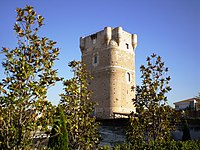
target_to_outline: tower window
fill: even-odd
[[[91,39],[93,44],[97,43],[96,42],[97,36],[97,34],[93,34],[92,36],[91,34]]]
[[[94,64],[98,63],[97,62],[97,55],[95,55],[94,58]]]
[[[99,62],[99,56],[98,52],[96,53],[94,53],[92,58],[92,62],[93,66],[97,66]]]
[[[131,82],[131,75],[128,71],[126,74],[127,80],[129,82]]]
[[[129,45],[130,44],[126,43],[126,48],[129,49]]]
[[[96,39],[93,39],[92,42],[94,45],[96,43]]]

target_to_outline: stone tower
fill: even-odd
[[[113,28],[109,27],[105,27],[104,30],[88,36],[80,38],[80,47],[82,54],[82,61],[87,65],[87,69],[93,77],[93,79],[90,83],[90,87],[89,88],[93,91],[92,100],[97,101],[98,105],[95,110],[95,114],[97,118],[106,119],[113,118],[115,114],[121,115],[130,114],[130,112],[135,111],[132,100],[136,94],[131,90],[131,86],[135,86],[135,49],[137,45],[137,34],[131,34],[123,30],[122,27]]]

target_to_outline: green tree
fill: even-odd
[[[50,137],[48,142],[48,146],[50,149],[61,150],[68,150],[68,133],[66,127],[66,119],[63,111],[61,107],[59,105],[55,114],[54,124],[53,127],[51,131]]]
[[[17,35],[17,47],[11,50],[7,48],[2,48],[2,53],[5,54],[5,60],[2,64],[5,70],[6,77],[0,83],[0,130],[0,149],[30,149],[31,144],[36,131],[43,130],[47,129],[48,124],[51,122],[51,111],[54,111],[52,104],[46,100],[47,89],[55,84],[55,82],[59,80],[57,76],[57,71],[53,70],[54,62],[57,58],[59,53],[59,49],[54,47],[56,42],[52,41],[45,37],[38,37],[38,31],[43,25],[44,18],[35,12],[32,6],[27,6],[23,9],[19,8],[15,9],[17,13],[16,22],[14,26],[14,30]]]
[[[183,126],[183,130],[182,141],[192,140],[191,139],[190,131],[188,125],[188,124],[186,119],[185,118]]]
[[[169,87],[170,76],[167,76],[168,69],[161,60],[161,57],[154,54],[147,58],[147,66],[141,65],[140,70],[142,73],[142,85],[136,87],[136,97],[132,100],[136,108],[136,112],[130,117],[130,125],[127,134],[128,140],[132,143],[136,145],[143,146],[148,145],[151,140],[156,141],[168,140],[170,137],[170,131],[174,126],[170,122],[170,118],[173,113],[173,109],[167,105],[167,97],[165,96],[171,89],[170,85]]]
[[[96,146],[99,142],[98,125],[99,124],[95,122],[95,117],[93,116],[92,115],[94,111],[95,103],[90,100],[91,95],[91,91],[88,90],[88,83],[91,78],[91,77],[86,70],[86,66],[83,63],[75,61],[73,61],[69,63],[69,67],[71,67],[73,74],[74,72],[74,77],[71,79],[64,81],[64,89],[65,93],[61,94],[61,101],[60,103],[64,110],[66,114],[66,120],[67,128],[69,136],[69,149],[79,149],[77,150],[84,149],[92,149],[96,147]]]

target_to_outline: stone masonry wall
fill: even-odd
[[[94,34],[80,39],[80,47],[82,54],[82,61],[87,65],[87,69],[93,77],[93,79],[90,83],[90,88],[93,92],[92,100],[97,101],[98,105],[95,111],[96,117],[104,119],[109,118],[113,118],[113,113],[129,113],[135,109],[132,103],[132,99],[135,94],[131,89],[132,86],[135,86],[135,48],[137,44],[137,38],[135,34],[131,34],[127,32],[123,31],[121,27],[115,28],[107,27],[102,31],[98,32]]]

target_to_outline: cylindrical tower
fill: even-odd
[[[99,104],[95,109],[95,114],[97,118],[107,119],[120,116],[125,116],[135,110],[133,105],[132,100],[136,94],[131,90],[131,86],[135,86],[135,49],[137,45],[137,34],[131,34],[125,31],[120,27],[117,28],[105,27],[104,30],[91,35],[80,39],[80,46],[82,53],[82,61],[87,65],[87,69],[93,77],[89,87],[93,92],[91,99],[97,102]]]

